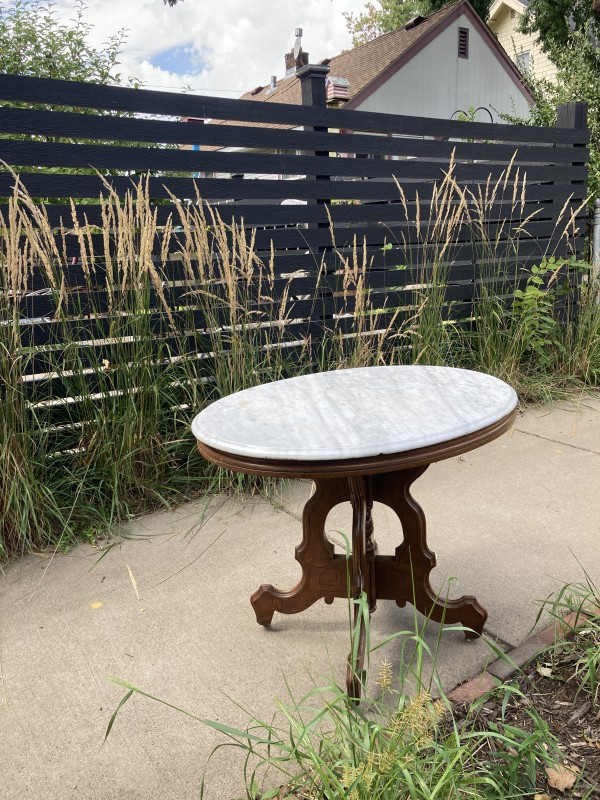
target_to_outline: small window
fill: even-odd
[[[530,51],[522,51],[516,54],[516,64],[519,70],[523,73],[528,73],[530,70]]]
[[[458,58],[469,58],[469,28],[458,28]]]
[[[510,18],[511,20],[515,19],[516,15],[516,13],[514,9],[511,9],[510,12]]]

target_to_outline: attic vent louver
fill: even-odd
[[[409,30],[415,27],[421,23],[426,18],[423,16],[419,15],[409,20],[405,25],[405,30]]]
[[[469,56],[469,28],[458,28],[458,57],[467,59]]]

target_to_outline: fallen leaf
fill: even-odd
[[[542,793],[544,794],[535,794],[534,796],[534,800],[551,800],[551,798],[548,794]]]
[[[586,744],[591,747],[593,747],[600,750],[600,740],[594,739],[586,739]]]
[[[537,668],[536,666],[536,671],[543,677],[549,678],[552,677],[552,669],[538,664]]]
[[[98,601],[90,604],[90,607],[95,610],[103,607],[103,603],[99,601]]]
[[[554,767],[546,767],[546,772],[549,786],[562,792],[571,789],[574,785],[577,777],[576,773],[580,771],[577,766],[568,767],[561,765],[557,765]]]

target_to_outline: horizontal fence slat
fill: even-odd
[[[413,222],[387,222],[383,224],[372,224],[316,228],[312,227],[294,226],[264,230],[260,228],[253,229],[253,247],[263,260],[268,260],[271,250],[304,250],[318,259],[324,248],[377,247],[388,245],[409,246],[427,242],[431,253],[442,248],[443,242],[435,239],[449,239],[453,246],[463,242],[472,242],[474,247],[479,243],[484,248],[511,238],[514,242],[531,238],[542,239],[562,234],[567,225],[568,217],[559,224],[552,218],[538,221],[535,216],[524,224],[520,219],[510,223],[503,221],[485,225],[485,231],[481,232],[475,223],[466,222],[451,229],[436,232],[434,220],[422,220],[418,226]],[[105,252],[105,239],[102,233],[92,233],[85,236],[85,254],[89,257],[92,253],[101,260],[115,255],[118,248],[118,237],[108,236],[109,251]],[[77,236],[59,234],[55,236],[57,250],[66,260],[82,257],[82,246]],[[155,251],[159,253],[162,246],[174,258],[176,254],[187,251],[188,258],[193,256],[186,247],[184,234],[173,233],[168,243],[158,230],[155,240]],[[218,246],[208,234],[207,241],[212,247],[216,258],[220,258]],[[576,228],[581,232],[585,227],[585,218],[576,219]],[[225,232],[224,237],[233,245],[232,236]],[[249,233],[246,239],[249,247],[251,237]],[[568,233],[572,235],[573,231],[569,225]]]
[[[467,122],[427,118],[405,117],[389,114],[339,109],[324,109],[270,102],[258,102],[147,90],[108,86],[79,82],[6,75],[0,75],[0,100],[58,106],[89,108],[156,115],[179,116],[298,126],[306,125],[353,130],[366,130],[407,135],[449,136],[462,138],[489,139],[492,133],[497,141],[574,143],[587,144],[587,130],[576,129],[541,128],[530,126]]]
[[[323,248],[382,247],[388,245],[398,247],[418,245],[435,237],[434,223],[425,221],[418,226],[414,223],[399,223],[373,224],[327,228],[288,227],[268,230],[256,229],[253,238],[255,251],[264,260],[269,260],[271,251],[303,250],[319,261]],[[474,247],[479,243],[483,250],[512,238],[515,243],[532,237],[542,239],[561,234],[565,227],[566,221],[560,226],[552,219],[538,221],[534,218],[523,226],[519,220],[511,224],[502,223],[490,223],[485,226],[486,240],[476,227],[466,223],[449,232],[443,231],[437,236],[450,237],[451,249],[464,242],[472,242]],[[66,261],[82,257],[82,246],[76,236],[59,234],[55,237],[57,250]],[[105,244],[103,233],[85,235],[86,251],[90,246],[100,259],[116,256],[118,248],[118,237],[109,239],[109,251],[105,253]],[[158,253],[162,245],[173,256],[185,249],[185,238],[175,232],[167,243],[160,233],[156,237],[155,248]],[[445,243],[433,241],[427,247],[433,257]],[[213,245],[217,259],[218,255],[217,245]],[[580,224],[576,227],[580,230],[586,226]],[[227,238],[230,242],[233,238],[227,234]],[[250,245],[250,234],[246,243]]]
[[[105,116],[4,107],[0,114],[0,132],[78,139],[189,145],[220,147],[262,148],[285,150],[319,151],[390,156],[408,156],[449,160],[453,154],[458,159],[479,159],[521,162],[570,163],[574,160],[573,148],[525,143],[518,146],[505,144],[452,141],[443,141],[339,132],[333,133],[244,127],[229,125],[191,125],[186,122],[175,122],[152,119]]]
[[[401,161],[248,153],[231,153],[87,144],[86,145],[0,139],[0,158],[9,164],[53,168],[125,170],[144,173],[149,170],[173,172],[205,172],[250,175],[303,175],[365,177],[394,177],[400,180],[414,179],[441,181],[450,165],[429,161],[409,160]],[[500,180],[506,174],[506,164],[455,162],[453,174],[458,181],[473,180]],[[585,166],[552,166],[552,181],[586,180],[587,172]],[[529,180],[548,180],[548,167],[534,164],[521,168],[521,176],[526,175]]]
[[[283,200],[291,198],[302,200],[397,201],[400,195],[397,184],[392,180],[305,181],[297,180],[246,180],[154,177],[148,180],[149,196],[156,199],[170,199],[171,194],[179,198],[195,199],[198,193],[201,198],[210,202],[222,200]],[[33,198],[96,198],[109,195],[106,186],[100,177],[88,175],[68,175],[53,173],[22,173],[19,177],[22,184]],[[120,196],[124,196],[127,192],[136,193],[136,186],[144,176],[121,177],[105,176],[104,180]],[[533,197],[537,191],[541,197],[552,195],[557,189],[551,182],[555,170],[549,170],[543,187],[534,185],[528,179],[526,195]],[[413,196],[417,190],[422,200],[431,200],[434,184],[420,183],[411,184],[407,183],[401,186],[407,195]],[[11,175],[0,172],[0,197],[12,195],[15,180]],[[576,199],[586,198],[586,189],[582,183],[560,186],[560,192],[568,191]],[[485,182],[472,181],[462,186],[466,190],[472,190],[476,195],[480,187],[485,194]],[[509,181],[502,193],[507,199],[512,200],[514,183]],[[521,182],[517,189],[521,192]]]
[[[407,212],[400,202],[346,204],[321,204],[289,205],[232,203],[211,206],[226,224],[243,221],[246,226],[262,225],[266,226],[317,223],[329,224],[330,218],[334,225],[375,221],[386,222],[405,219],[408,211],[409,218],[414,218],[416,213],[416,201],[407,199]],[[520,202],[516,205],[515,210],[511,211],[513,204],[512,197],[503,197],[488,207],[486,216],[492,223],[505,218],[509,220],[524,219],[537,210],[536,219],[556,218],[569,198],[567,194],[557,193],[552,199],[548,198],[548,188],[542,193],[547,199],[537,200],[529,195],[541,194],[533,190],[545,188],[538,186],[528,188],[528,196],[522,211]],[[63,203],[45,204],[45,218],[52,227],[63,225],[69,229],[72,225],[72,211],[69,205]],[[96,203],[75,206],[75,216],[79,224],[101,225],[102,221],[102,207]],[[156,213],[157,225],[164,225],[170,217],[176,225],[180,215],[172,205],[151,204],[152,213]],[[424,200],[419,202],[420,215],[425,221],[429,216],[431,206]],[[0,203],[0,214],[6,216],[9,206],[5,203]],[[580,204],[579,200],[569,204],[569,208],[576,209]],[[451,202],[455,205],[461,201],[456,199]],[[210,211],[206,210],[206,214],[210,218]]]

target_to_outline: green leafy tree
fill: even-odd
[[[352,41],[354,46],[358,46],[379,36],[403,26],[408,21],[418,15],[426,15],[430,9],[429,0],[378,0],[378,7],[370,2],[366,3],[364,12],[359,14],[343,12],[347,28],[352,34]]]
[[[597,47],[600,36],[600,0],[530,0],[520,20],[520,28],[523,33],[536,33],[542,47],[552,58],[559,57],[562,49],[569,46],[573,33],[584,34]]]
[[[364,12],[360,14],[344,12],[344,16],[348,30],[353,34],[353,46],[357,46],[403,26],[411,19],[419,15],[425,16],[444,7],[449,4],[448,0],[377,0],[377,5],[371,2],[366,3]],[[471,4],[484,21],[488,17],[491,0],[471,0]]]
[[[493,0],[470,0],[471,5],[478,15],[485,21],[488,17],[490,8],[492,4]],[[450,4],[447,0],[430,0],[429,4],[432,11],[436,11]]]
[[[59,20],[51,0],[12,0],[8,4],[0,7],[0,73],[94,82],[102,84],[119,84],[123,82],[120,73],[116,71],[119,64],[118,58],[126,37],[125,30],[118,31],[99,49],[89,44],[89,36],[92,26],[84,20],[86,5],[82,0],[75,2],[75,18],[69,23],[64,23]],[[135,84],[135,79],[129,78],[128,83]]]
[[[535,79],[532,75],[527,76],[535,100],[527,123],[552,126],[556,124],[557,106],[573,101],[585,102],[588,106],[588,124],[590,132],[590,154],[588,187],[591,198],[600,197],[600,0],[530,0],[520,22],[520,28],[523,32],[536,35],[542,48],[546,52],[557,67],[556,80]]]
[[[50,0],[11,0],[0,6],[0,74],[4,74],[91,82],[97,84],[114,85],[125,84],[136,87],[140,84],[133,76],[124,81],[118,70],[119,56],[127,35],[124,30],[117,31],[101,48],[94,47],[89,41],[92,25],[85,21],[86,3],[82,0],[76,1],[74,19],[63,23],[57,16],[54,3]],[[6,138],[67,143],[83,140],[43,135],[0,133],[0,139]],[[40,169],[45,172],[93,174],[92,168],[69,169],[56,167]],[[101,115],[114,113],[98,109],[62,107],[62,110]],[[42,109],[50,106],[16,101],[5,105]],[[16,172],[36,171],[36,167],[23,168],[12,164]],[[115,170],[100,170],[105,174],[118,174]],[[144,143],[110,142],[140,146]],[[126,112],[118,112],[117,116],[132,116]]]
[[[553,50],[553,59],[557,66],[557,80],[538,79],[528,76],[528,82],[535,99],[528,120],[508,116],[504,118],[510,122],[543,126],[555,126],[557,121],[557,106],[573,101],[585,102],[588,106],[588,123],[590,134],[590,151],[588,187],[591,198],[600,197],[600,87],[597,45],[582,31],[572,31],[566,46]]]

